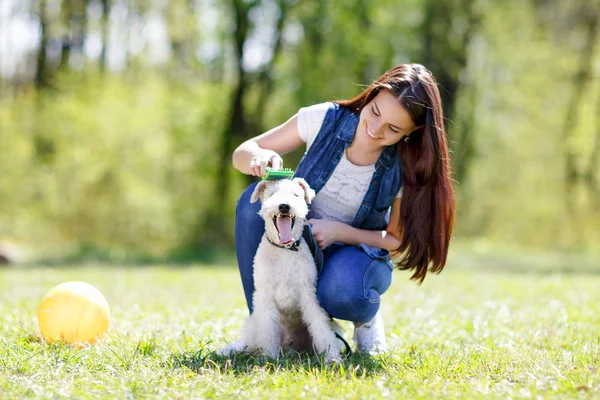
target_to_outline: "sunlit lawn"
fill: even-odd
[[[210,356],[211,351],[236,338],[246,312],[238,271],[230,266],[145,266],[29,267],[25,269],[0,269],[0,398],[129,398],[136,397],[195,398],[227,397],[258,398],[459,398],[600,397],[600,270],[585,268],[580,272],[571,264],[561,272],[513,263],[503,271],[501,259],[490,265],[462,264],[458,258],[442,275],[430,277],[421,288],[409,282],[407,273],[398,272],[382,306],[391,350],[388,355],[372,358],[355,355],[341,366],[329,369],[313,355],[289,356],[279,360],[262,361],[242,355],[231,361]],[[44,293],[56,284],[69,280],[84,280],[103,291],[112,308],[112,326],[108,338],[100,344],[79,350],[68,346],[47,344],[40,339],[36,318],[37,306]],[[346,324],[346,338],[351,339],[351,328]]]

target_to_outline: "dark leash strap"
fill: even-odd
[[[336,337],[344,343],[346,350],[346,357],[350,357],[352,355],[352,351],[350,346],[346,340],[337,332],[334,331]]]
[[[267,237],[268,242],[274,246],[284,249],[298,252],[298,247],[300,243],[300,240],[299,240],[295,242],[291,245],[283,245],[276,243],[272,241]]]
[[[302,235],[308,246],[315,261],[317,272],[320,273],[322,269],[324,261],[324,256],[322,251],[317,244],[314,239],[311,229],[310,224],[306,223],[304,227],[303,233]]]

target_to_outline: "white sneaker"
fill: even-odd
[[[356,346],[356,350],[359,352],[367,352],[371,354],[381,354],[387,352],[387,345],[385,335],[383,320],[379,312],[378,312],[373,320],[357,327],[355,323],[354,339]]]
[[[245,343],[241,338],[236,341],[228,344],[215,352],[217,356],[230,356],[244,352],[244,351],[247,347]]]

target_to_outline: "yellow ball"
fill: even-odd
[[[50,290],[43,298],[38,310],[38,323],[43,336],[48,342],[63,341],[79,346],[89,343],[93,343],[105,334],[109,327],[110,319],[110,311],[108,303],[100,291],[91,285],[83,282],[72,281],[60,284]]]

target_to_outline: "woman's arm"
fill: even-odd
[[[345,224],[339,224],[341,225],[339,229],[338,238],[336,241],[352,245],[364,244],[375,247],[389,250],[391,251],[397,249],[400,245],[400,241],[392,234],[387,231],[376,231],[359,229]]]
[[[320,248],[324,248],[335,242],[339,242],[351,245],[365,244],[371,246],[386,249],[391,251],[397,249],[400,245],[400,235],[401,231],[400,226],[400,208],[401,198],[396,198],[393,203],[388,227],[383,231],[378,231],[359,229],[343,223],[333,221],[314,219],[308,220],[312,225],[313,235]]]
[[[304,143],[299,134],[297,124],[297,115],[295,115],[286,122],[256,137],[250,139],[241,144],[233,153],[232,158],[233,166],[242,173],[257,176],[264,176],[266,172],[265,168],[270,165],[274,168],[281,168],[283,164],[282,156],[294,150],[299,147]]]

